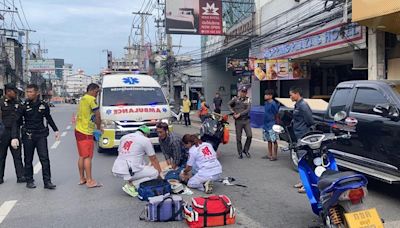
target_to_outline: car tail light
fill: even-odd
[[[354,204],[359,204],[362,199],[362,198],[366,196],[367,192],[368,191],[364,188],[358,188],[356,189],[352,189],[347,191],[343,193],[342,194],[339,198],[339,200],[348,200],[352,202]]]

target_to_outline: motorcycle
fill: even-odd
[[[367,187],[368,181],[365,176],[351,171],[340,172],[333,155],[327,148],[327,144],[335,141],[339,139],[347,140],[351,138],[351,129],[354,129],[357,122],[356,118],[346,117],[346,112],[339,112],[334,117],[334,122],[330,124],[332,128],[336,128],[340,125],[339,121],[344,121],[344,126],[340,129],[345,129],[347,133],[339,135],[332,133],[326,133],[315,131],[308,133],[304,136],[296,143],[292,142],[289,146],[290,150],[301,151],[303,155],[300,159],[298,165],[298,169],[301,181],[306,191],[307,196],[310,202],[312,210],[316,215],[320,216],[325,227],[333,228],[344,227],[363,227],[362,225],[370,227],[383,227],[382,221],[376,209],[374,208],[367,208],[363,202],[367,194]],[[276,133],[280,134],[284,133],[285,129],[279,125],[274,125],[273,129]]]
[[[200,139],[204,142],[210,143],[213,147],[213,148],[216,152],[218,148],[220,144],[220,143],[227,144],[229,141],[229,130],[228,115],[223,115],[216,113],[210,113],[205,119],[200,128]]]
[[[182,124],[183,118],[183,114],[182,110],[183,106],[180,106],[179,111],[179,112],[176,111],[174,106],[171,106],[171,122],[173,123],[177,123]]]

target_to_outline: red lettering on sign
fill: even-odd
[[[123,148],[124,152],[129,152],[130,148],[133,143],[133,141],[125,141],[123,145]]]
[[[144,108],[144,112],[149,112],[149,109],[148,108]]]
[[[158,107],[156,112],[158,113],[161,113],[161,111]]]
[[[149,108],[149,112],[155,112],[155,109],[153,108]]]
[[[113,112],[115,115],[120,114],[137,113],[144,113],[142,112],[149,113],[161,113],[161,109],[159,108],[123,108],[125,109],[122,108],[118,109],[114,109]]]
[[[205,147],[201,150],[204,156],[207,157],[212,155],[212,154],[209,148],[207,146]]]

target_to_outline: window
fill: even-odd
[[[331,98],[332,101],[330,105],[330,116],[333,117],[337,112],[344,111],[347,103],[347,99],[350,97],[351,89],[347,89],[339,89],[335,91],[334,97]]]
[[[387,99],[383,96],[383,94],[378,91],[374,89],[360,88],[357,92],[354,103],[352,109],[353,112],[355,112],[367,114],[373,114],[375,115],[378,114],[374,112],[373,109],[377,104],[387,104],[389,103]]]

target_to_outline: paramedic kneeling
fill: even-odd
[[[156,179],[161,171],[161,169],[152,144],[148,136],[150,134],[150,130],[147,126],[143,125],[134,133],[128,134],[122,137],[118,150],[118,156],[113,165],[112,171],[115,176],[122,177],[128,183],[123,186],[123,191],[133,197],[137,196],[137,191],[135,190],[139,187],[140,183],[151,180]],[[148,156],[152,166],[147,166],[145,163],[145,155]]]
[[[220,163],[217,159],[217,155],[211,144],[203,142],[195,135],[186,134],[182,140],[184,145],[189,151],[189,158],[186,167],[182,173],[182,179],[188,179],[188,187],[197,189],[203,191],[208,194],[212,194],[213,182],[221,178],[222,171],[222,167]],[[194,165],[198,168],[197,172],[194,176],[190,177],[190,173]]]

